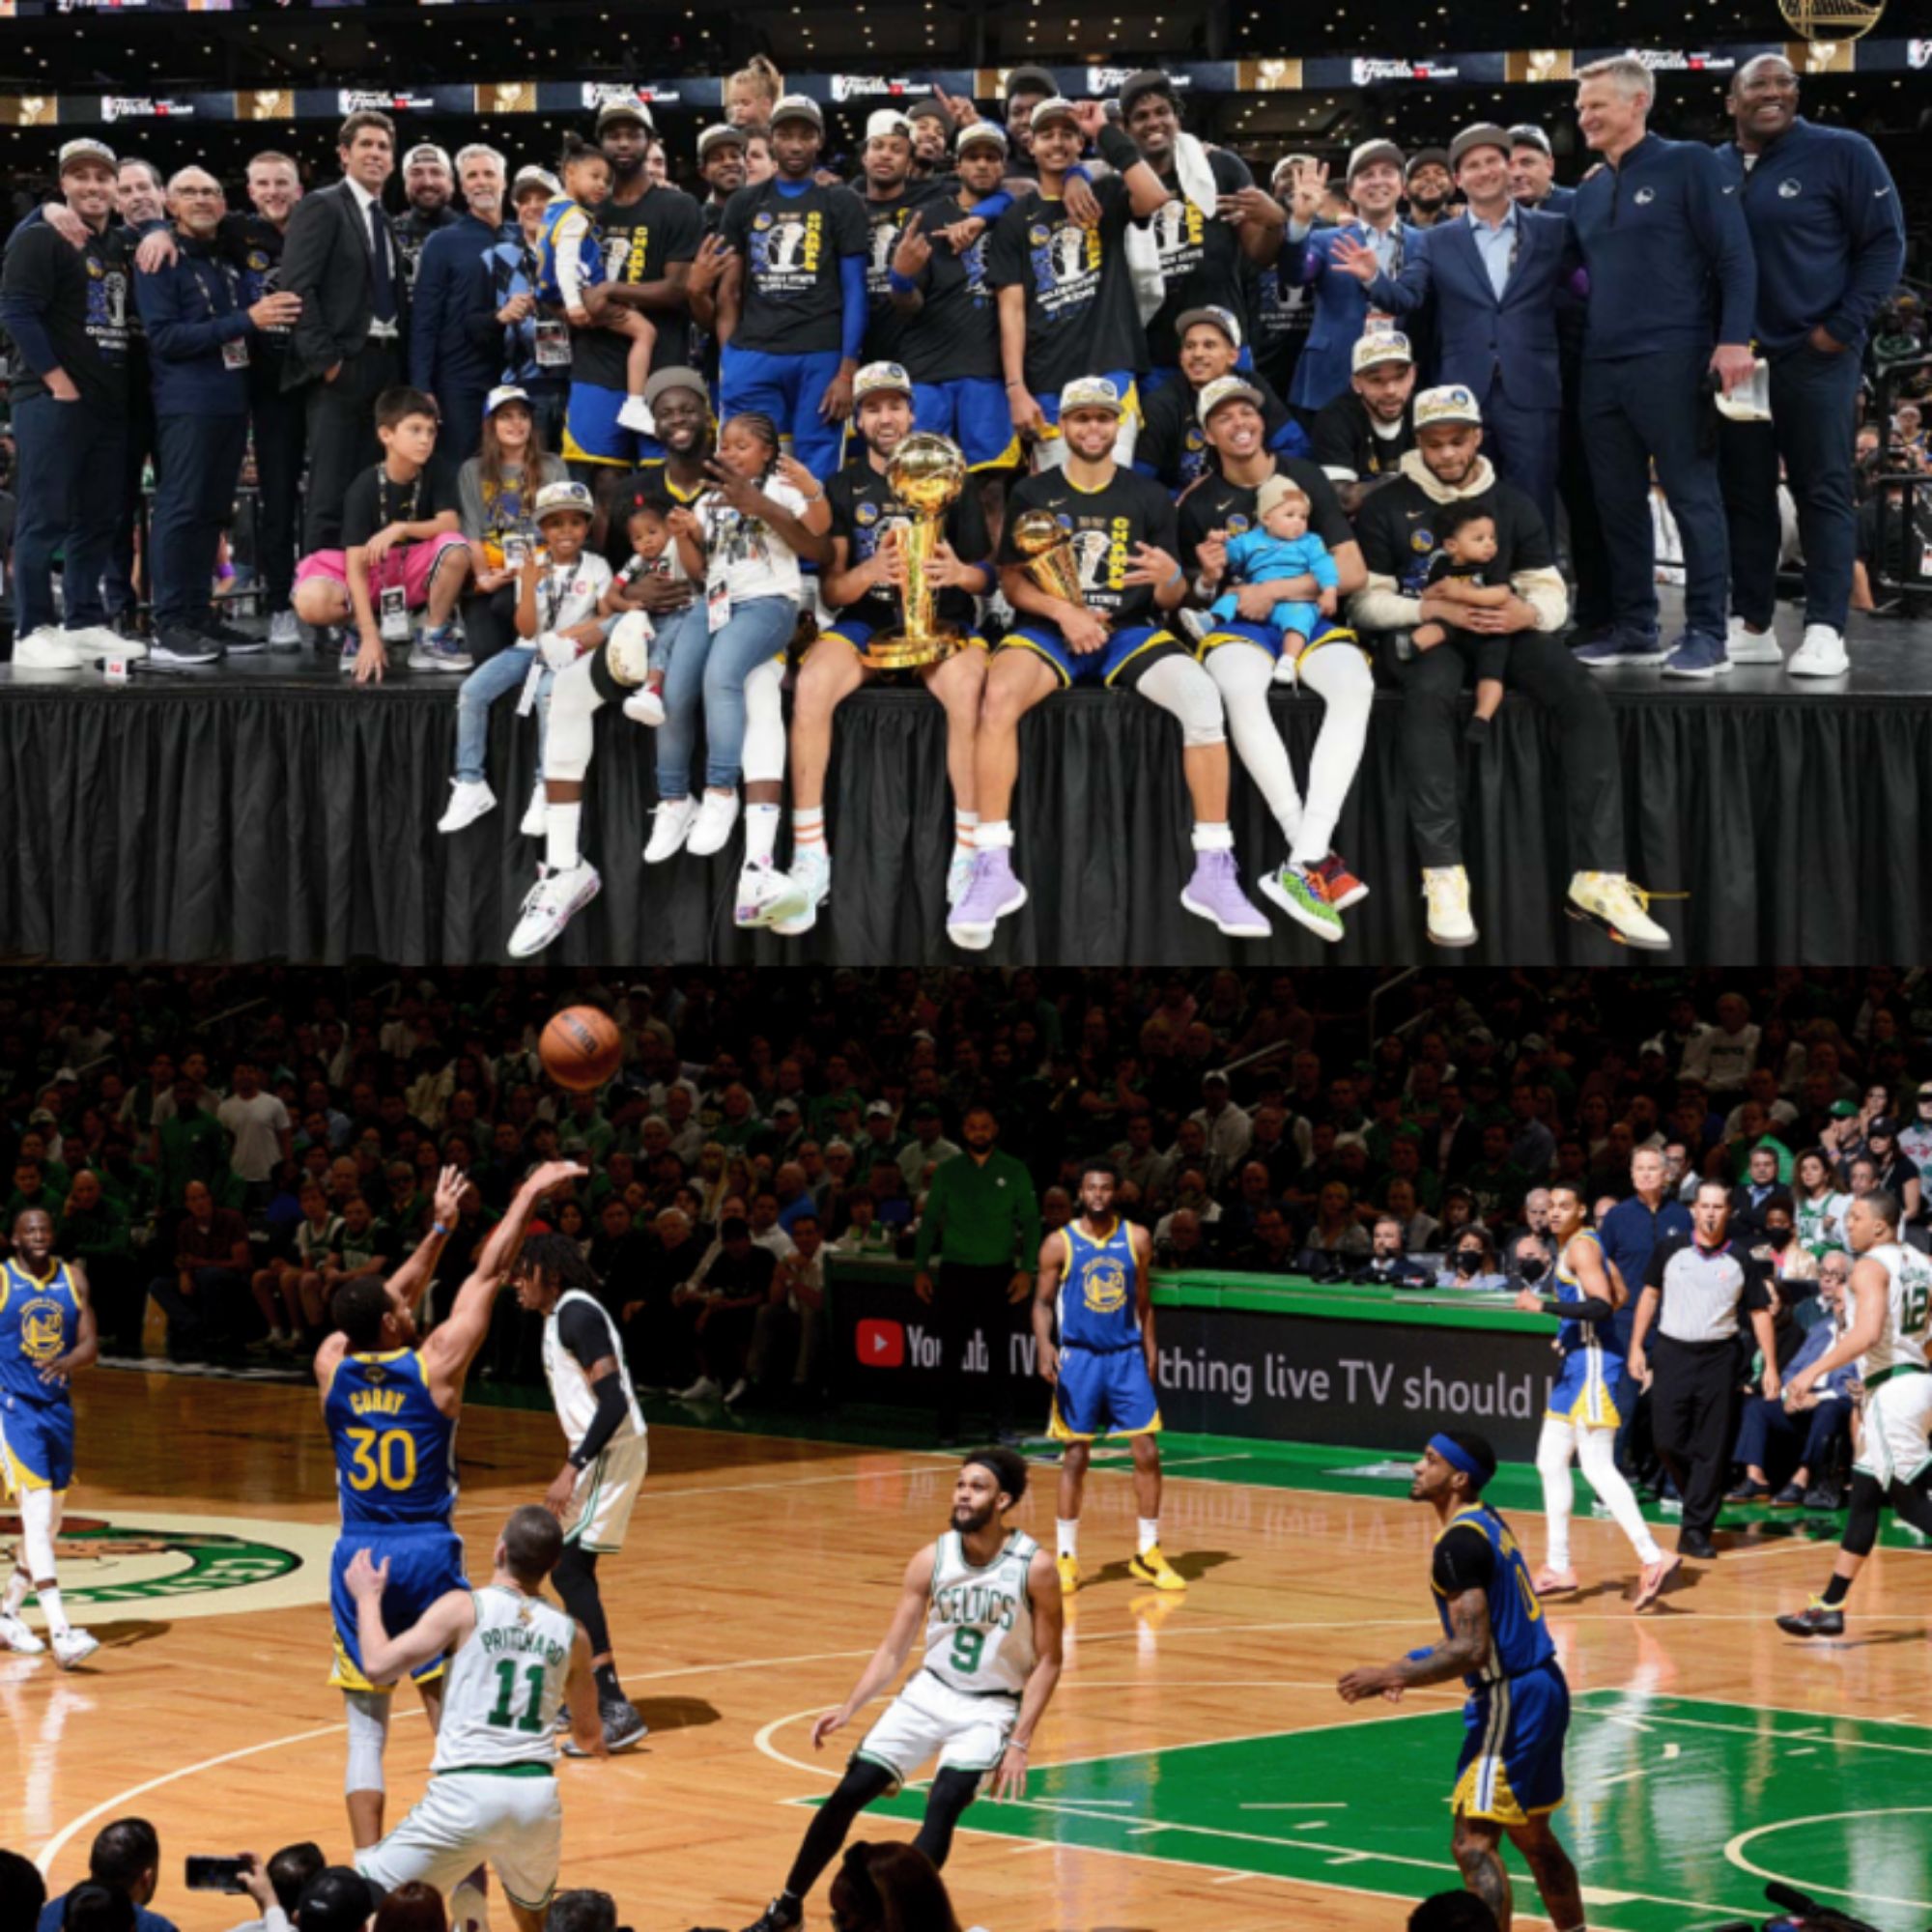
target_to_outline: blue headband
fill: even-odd
[[[1466,1451],[1445,1435],[1439,1433],[1431,1436],[1428,1447],[1445,1462],[1470,1478],[1474,1490],[1479,1492],[1488,1480],[1489,1474]]]

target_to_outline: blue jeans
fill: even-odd
[[[66,626],[73,630],[102,623],[101,583],[123,504],[128,429],[126,417],[84,402],[67,403],[38,395],[14,404],[13,421],[17,452],[17,518],[14,536],[16,637],[55,622],[51,570],[56,552],[61,554]]]
[[[458,691],[458,734],[455,776],[459,781],[479,782],[486,779],[486,757],[490,709],[499,697],[522,689],[535,657],[534,645],[521,645],[497,653],[465,677]],[[554,674],[546,670],[541,680],[536,714],[539,736],[538,770],[542,769],[543,741],[547,724],[548,700]]]
[[[751,670],[784,652],[797,622],[797,606],[791,598],[772,596],[733,604],[728,622],[715,634],[708,629],[708,612],[701,599],[672,623],[661,626],[653,653],[669,652],[663,696],[667,717],[658,731],[657,776],[660,798],[669,800],[688,798],[700,703],[707,744],[705,784],[714,788],[733,787],[740,781],[745,725],[744,683]]]

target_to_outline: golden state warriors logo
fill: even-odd
[[[1418,554],[1425,555],[1431,554],[1436,545],[1432,530],[1422,527],[1412,532],[1409,540],[1412,551]]]
[[[1091,1264],[1086,1270],[1083,1282],[1083,1302],[1089,1312],[1101,1315],[1111,1315],[1122,1309],[1127,1301],[1127,1282],[1124,1267],[1113,1258],[1102,1258]]]
[[[876,505],[868,501],[862,501],[854,510],[854,521],[862,526],[868,526],[878,521],[880,511]]]
[[[59,1301],[38,1298],[27,1302],[22,1309],[20,1322],[20,1349],[27,1359],[39,1365],[52,1362],[65,1351],[66,1311]]]

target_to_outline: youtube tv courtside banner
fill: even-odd
[[[1293,1316],[1204,1306],[1157,1306],[1154,1314],[1163,1426],[1183,1432],[1309,1442],[1409,1454],[1438,1428],[1471,1427],[1487,1436],[1506,1460],[1533,1461],[1548,1389],[1559,1365],[1548,1331]],[[931,1410],[938,1401],[940,1344],[930,1309],[904,1283],[837,1274],[832,1291],[834,1385],[840,1399]],[[1006,1326],[981,1325],[969,1347],[967,1408],[990,1405],[983,1389],[995,1348],[1004,1349],[1016,1385],[1018,1425],[1044,1427],[1050,1393],[1037,1376],[1029,1306],[1006,1307]]]

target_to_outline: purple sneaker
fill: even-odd
[[[1028,891],[1013,873],[1009,849],[995,847],[976,852],[969,887],[949,915],[947,929],[949,938],[962,949],[980,951],[990,946],[998,921],[1025,904]]]
[[[1215,923],[1222,933],[1234,937],[1265,938],[1272,932],[1268,922],[1241,891],[1234,852],[1223,849],[1198,852],[1194,873],[1179,898],[1184,909]]]

